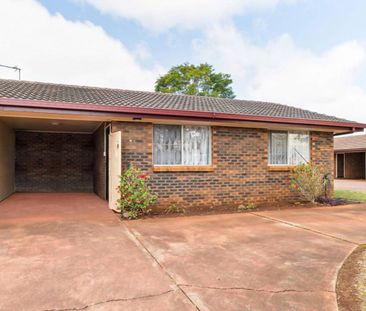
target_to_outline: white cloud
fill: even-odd
[[[30,0],[2,0],[0,14],[0,63],[19,66],[23,69],[22,74],[24,79],[29,80],[57,82],[65,83],[117,87],[129,89],[152,90],[156,79],[163,70],[159,67],[148,70],[142,68],[135,59],[134,53],[130,52],[121,42],[107,35],[102,28],[88,22],[72,22],[67,20],[59,14],[52,15],[36,1]],[[0,78],[17,78],[17,74],[10,70],[0,69]],[[144,53],[145,57],[148,53],[145,47]]]
[[[103,13],[136,21],[147,29],[159,32],[175,27],[190,29],[200,26],[229,19],[234,16],[238,16],[251,11],[269,8],[278,5],[280,2],[291,3],[299,0],[186,0],[182,1],[172,0],[80,0],[74,0],[75,2],[86,3],[92,5]]]
[[[136,46],[133,52],[136,58],[141,60],[142,61],[148,60],[152,58],[152,56],[146,43],[141,41]]]
[[[263,46],[256,45],[249,41],[233,26],[220,26],[212,27],[207,30],[205,38],[194,42],[194,49],[197,61],[206,61],[214,65],[218,70],[232,74],[235,89],[239,98],[243,98],[277,102],[354,120],[366,122],[366,89],[359,84],[359,75],[366,70],[366,47],[359,42],[351,41],[339,44],[322,53],[317,53],[297,47],[291,37],[285,34],[269,42]]]

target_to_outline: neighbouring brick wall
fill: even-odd
[[[365,153],[346,153],[345,156],[345,177],[348,179],[364,179],[365,177]]]
[[[104,155],[104,123],[93,133],[94,149],[94,191],[100,198],[106,199],[106,159]]]
[[[92,135],[82,134],[47,133],[25,132],[16,132],[16,191],[27,192],[93,192],[93,139]]]
[[[280,201],[291,201],[297,199],[297,194],[290,190],[289,171],[283,171],[277,172],[268,170],[268,137],[269,131],[264,129],[256,129],[225,127],[212,127],[212,150],[214,171],[210,172],[153,172],[152,165],[152,137],[153,125],[146,123],[135,123],[122,122],[113,124],[113,130],[122,130],[122,167],[124,171],[130,165],[137,166],[148,173],[152,190],[157,193],[159,198],[156,207],[162,208],[174,203],[182,204],[187,207],[198,206],[216,206],[245,204],[250,202],[261,203]],[[311,137],[311,154],[315,163],[323,165],[332,173],[333,167],[333,133],[312,132]]]

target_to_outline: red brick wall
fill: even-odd
[[[334,175],[335,177],[334,168],[334,138],[332,133],[322,132],[311,132],[311,157],[313,164],[320,165],[325,173],[331,173],[331,181],[332,187],[329,191],[329,195],[332,196],[334,192],[333,186],[334,184]]]
[[[224,127],[212,127],[212,150],[214,171],[210,172],[152,172],[152,137],[153,125],[146,123],[114,123],[113,130],[122,130],[122,165],[124,170],[131,164],[147,171],[150,176],[150,183],[153,190],[159,197],[157,207],[165,207],[174,203],[182,204],[187,207],[194,206],[208,206],[235,205],[252,202],[257,203],[294,200],[298,197],[289,188],[289,172],[274,172],[268,170],[268,131],[264,129],[255,129]],[[333,167],[333,135],[329,133],[314,133],[312,135],[312,149],[311,154],[315,163],[323,165],[332,173]]]
[[[82,134],[46,133],[24,132],[16,132],[16,161],[15,165],[16,173],[16,191],[25,192],[93,192],[93,140],[92,135]]]

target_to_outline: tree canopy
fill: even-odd
[[[158,78],[155,85],[155,91],[159,92],[189,95],[208,96],[226,98],[236,98],[231,86],[232,82],[230,74],[220,73],[216,73],[212,66],[206,63],[202,64],[196,66],[185,62],[184,64],[172,67],[168,72],[168,73]]]

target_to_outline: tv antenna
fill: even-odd
[[[18,72],[18,79],[21,80],[21,68],[20,68],[17,66],[9,66],[0,64],[0,67],[8,68],[9,69],[13,69]]]

